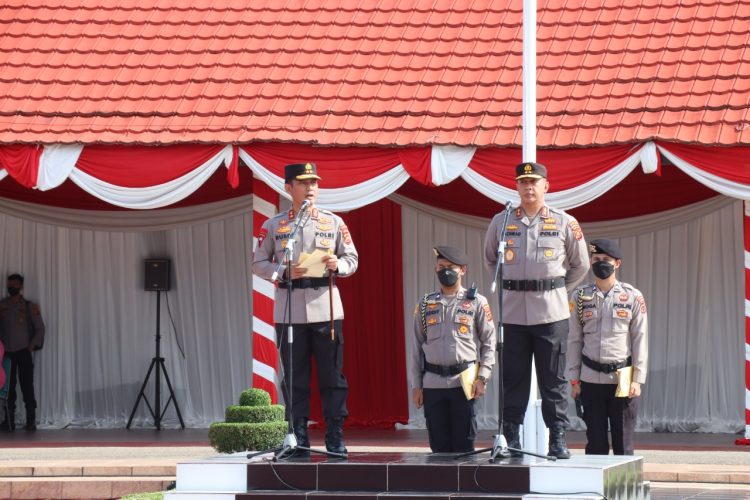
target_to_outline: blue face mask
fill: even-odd
[[[595,276],[600,279],[606,279],[610,277],[614,273],[615,269],[614,265],[608,262],[604,261],[597,261],[592,264],[592,269]]]

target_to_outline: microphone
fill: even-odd
[[[509,201],[506,201],[505,206],[506,210],[510,211],[512,207],[512,203],[511,200],[507,200]]]
[[[303,213],[308,209],[310,205],[310,201],[306,199],[302,202],[302,203],[298,212],[299,214]]]

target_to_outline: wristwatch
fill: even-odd
[[[486,377],[480,375],[479,377],[478,375],[478,380],[479,380],[484,384],[486,385]]]

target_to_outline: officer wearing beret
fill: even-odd
[[[569,309],[567,303],[567,290],[572,290],[585,276],[589,268],[589,257],[581,228],[574,218],[563,211],[547,206],[544,197],[549,188],[546,166],[528,161],[516,167],[517,190],[521,198],[520,206],[509,213],[506,230],[502,290],[504,335],[503,368],[503,382],[505,391],[503,432],[510,448],[520,448],[519,427],[523,422],[530,391],[532,355],[535,361],[538,381],[542,399],[542,413],[545,423],[550,430],[549,454],[558,458],[569,458],[570,454],[565,441],[565,432],[568,426],[565,371],[565,351],[567,343]],[[486,233],[484,245],[485,261],[489,269],[494,273],[498,257],[497,253],[505,216],[504,211],[494,217]]]
[[[430,446],[433,452],[472,452],[477,428],[473,400],[483,397],[495,360],[496,333],[490,308],[485,297],[476,293],[475,289],[465,290],[461,282],[467,268],[468,257],[462,250],[447,246],[438,246],[433,249],[437,257],[435,269],[440,286],[440,290],[424,295],[415,308],[413,330],[410,339],[412,346],[408,369],[413,402],[417,408],[424,407]],[[468,369],[473,378],[475,363],[479,363],[478,376],[469,384],[472,399],[468,399],[461,381],[461,373]]]
[[[42,319],[39,306],[23,297],[24,277],[19,274],[11,274],[7,279],[7,289],[9,296],[0,301],[0,338],[6,351],[5,356],[11,359],[10,373],[6,374],[10,380],[7,410],[0,426],[1,430],[15,430],[15,412],[17,396],[16,385],[20,385],[26,412],[26,430],[32,431],[36,430],[36,414],[37,402],[35,397],[33,380],[34,368],[32,353],[42,347],[45,335],[45,326]]]
[[[572,387],[572,397],[581,399],[587,430],[586,454],[609,454],[608,426],[611,430],[613,454],[618,455],[633,455],[634,449],[633,439],[641,386],[646,381],[648,345],[647,334],[648,327],[646,305],[642,293],[632,286],[616,280],[616,271],[621,265],[621,252],[615,241],[608,239],[597,239],[590,242],[592,269],[595,276],[595,283],[579,286],[570,296],[571,316],[567,355],[568,372]],[[616,395],[618,369],[632,367],[632,381],[625,388],[627,392],[620,397]]]
[[[344,313],[338,289],[335,285],[329,290],[329,277],[303,277],[306,270],[297,263],[301,253],[309,254],[320,249],[328,254],[323,258],[326,269],[337,277],[349,276],[357,270],[358,255],[347,227],[341,218],[329,211],[315,207],[319,178],[315,163],[310,162],[285,166],[285,189],[292,199],[292,208],[269,219],[262,225],[253,259],[253,273],[271,281],[279,263],[283,263],[275,295],[274,318],[285,371],[289,371],[287,351],[286,324],[293,324],[293,427],[299,446],[310,447],[307,429],[310,410],[310,387],[311,356],[316,359],[318,381],[326,426],[325,440],[328,451],[347,454],[343,439],[343,423],[348,414],[346,404],[348,384],[342,372],[343,360],[343,341],[342,326]],[[295,238],[291,263],[284,262],[284,251],[298,216],[303,223]],[[288,278],[292,278],[291,311],[287,311]],[[332,339],[330,320],[333,320],[335,335]],[[331,292],[333,296],[333,319],[330,310]],[[305,201],[310,208],[299,213]]]

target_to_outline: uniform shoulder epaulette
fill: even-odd
[[[425,294],[425,298],[429,300],[433,300],[440,297],[440,292],[436,291],[433,292]]]
[[[637,289],[632,285],[628,283],[620,282],[620,284],[624,290],[625,289],[630,290],[637,291]]]
[[[335,215],[332,211],[325,209],[318,209],[318,212],[322,214],[331,215]]]
[[[552,207],[548,207],[550,211],[551,212],[562,215],[562,214],[566,214],[565,213],[562,209]]]

